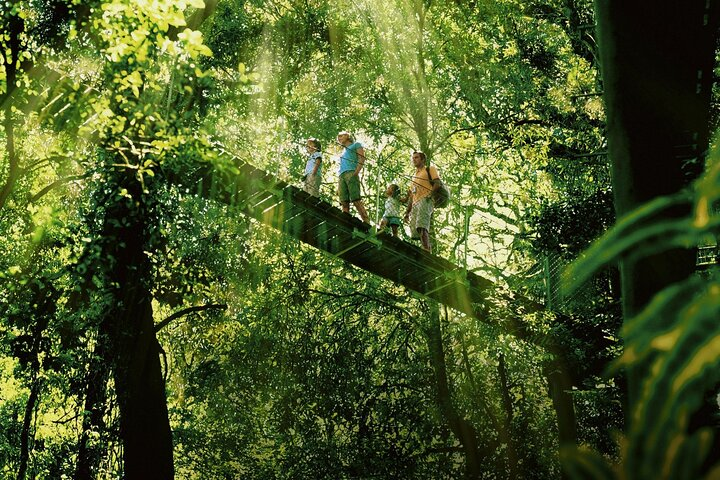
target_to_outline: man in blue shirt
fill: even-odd
[[[363,222],[369,223],[368,216],[361,197],[361,188],[359,175],[364,165],[365,157],[363,146],[359,142],[355,142],[352,136],[349,132],[343,131],[338,134],[337,140],[344,148],[340,158],[339,177],[338,193],[343,212],[349,213],[350,209],[350,203],[352,202],[359,214]]]

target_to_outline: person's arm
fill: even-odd
[[[363,147],[359,147],[356,151],[357,156],[358,160],[356,168],[354,172],[354,175],[359,175],[362,170],[365,160],[364,148]]]

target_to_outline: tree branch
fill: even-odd
[[[209,305],[196,306],[187,308],[176,312],[154,326],[155,332],[159,331],[170,323],[174,320],[189,314],[202,311],[213,309],[218,309],[223,310],[227,309],[227,304],[207,304]]]
[[[355,292],[344,294],[335,293],[328,291],[310,288],[306,291],[333,298],[338,300],[342,299],[357,298],[369,300],[385,306],[389,308],[409,315],[407,310],[390,301],[388,301],[359,292]],[[397,297],[390,295],[390,298],[393,298],[398,301]]]
[[[511,114],[504,118],[490,124],[482,123],[455,129],[448,133],[444,138],[441,143],[445,143],[453,136],[462,132],[476,130],[483,127],[489,129],[504,123],[508,122],[517,127],[525,125],[549,125],[546,121],[538,119],[523,119],[512,121],[511,120],[516,114]]]
[[[55,188],[62,185],[73,181],[85,179],[91,175],[86,173],[82,175],[73,175],[61,178],[57,180],[46,186],[37,193],[30,198],[30,203],[34,203],[50,191]]]

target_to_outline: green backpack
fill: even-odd
[[[433,203],[435,208],[445,208],[449,204],[450,192],[448,188],[440,178],[432,179],[430,171],[429,166],[426,166],[426,170],[428,175],[428,178],[431,184],[439,184],[439,188],[433,191],[432,196]]]

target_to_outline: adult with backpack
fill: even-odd
[[[420,239],[423,249],[431,252],[431,246],[429,234],[434,206],[441,208],[448,204],[449,192],[440,178],[437,168],[433,165],[428,165],[425,153],[416,150],[412,154],[412,161],[416,170],[411,180],[411,184],[407,196],[408,204],[405,214],[405,221],[409,222],[412,238]]]

